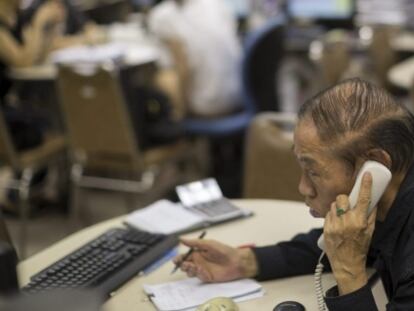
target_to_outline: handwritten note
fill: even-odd
[[[198,278],[190,278],[179,281],[155,285],[144,285],[144,290],[151,298],[158,310],[165,311],[185,310],[194,308],[208,300],[215,297],[228,297],[236,300],[245,300],[249,298],[254,298],[261,297],[263,293],[261,285],[255,281],[250,279],[246,279],[222,283],[202,283]]]

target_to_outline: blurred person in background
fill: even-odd
[[[39,7],[30,23],[22,23],[19,11],[20,0],[0,0],[0,101],[6,120],[11,131],[13,141],[17,150],[22,150],[29,149],[41,143],[42,139],[42,129],[44,125],[41,120],[37,120],[29,111],[25,111],[13,105],[9,105],[6,100],[6,96],[11,87],[11,82],[7,76],[7,70],[12,67],[20,67],[31,66],[43,62],[52,47],[52,43],[55,39],[57,26],[65,19],[65,11],[62,5],[57,2],[49,2]]]
[[[29,4],[28,8],[23,11],[22,18],[24,24],[31,21],[39,9],[46,4],[55,2],[63,7],[65,12],[65,20],[60,23],[58,31],[58,34],[52,44],[53,50],[75,45],[85,45],[83,44],[91,45],[101,43],[106,40],[105,35],[101,28],[89,19],[68,0],[34,0]]]
[[[237,20],[224,0],[165,0],[153,8],[148,17],[148,25],[150,30],[161,42],[166,47],[170,57],[164,58],[163,68],[158,77],[158,84],[168,95],[174,107],[174,114],[177,119],[186,116],[205,117],[209,118],[229,114],[237,110],[240,104],[239,96],[240,92],[239,82],[240,78],[239,66],[241,54],[241,50],[237,34]]]

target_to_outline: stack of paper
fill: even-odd
[[[50,57],[52,63],[69,64],[74,64],[83,63],[94,64],[104,62],[109,60],[116,61],[121,60],[125,53],[125,44],[117,43],[108,43],[104,44],[95,46],[76,46],[63,49],[57,51],[52,53]]]
[[[144,208],[131,213],[125,218],[124,222],[128,225],[136,228],[154,233],[171,234],[185,231],[191,228],[195,228],[204,222],[202,217],[188,210],[178,203],[174,203],[167,200],[160,200]]]
[[[263,291],[261,285],[255,281],[250,279],[246,279],[223,283],[202,283],[198,278],[192,278],[179,281],[155,285],[144,285],[144,290],[154,303],[158,310],[162,311],[195,310],[196,307],[213,298],[218,297],[226,297],[231,298],[235,301],[238,302],[263,296]]]

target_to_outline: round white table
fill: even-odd
[[[253,243],[259,246],[274,243],[292,238],[295,234],[308,231],[309,229],[322,226],[324,220],[312,218],[309,214],[308,209],[303,203],[297,202],[270,200],[235,200],[234,203],[239,206],[254,211],[255,216],[219,225],[209,228],[207,238],[216,239],[234,246]],[[314,291],[313,275],[309,275],[262,282],[263,287],[266,293],[264,297],[239,303],[240,310],[271,310],[277,303],[287,300],[295,300],[301,302],[309,310],[316,310],[317,306]],[[82,230],[66,238],[43,251],[20,263],[18,267],[20,285],[29,282],[29,277],[82,245],[111,227],[120,226],[124,217],[118,217]],[[113,311],[138,310],[156,310],[143,292],[142,285],[160,283],[182,279],[186,277],[184,273],[180,272],[170,275],[173,264],[170,262],[165,264],[155,271],[146,276],[136,276],[126,283],[104,304],[105,310]],[[332,275],[326,274],[323,281],[325,288],[329,288],[334,282]],[[199,231],[184,236],[191,237],[198,237]],[[184,252],[185,248],[180,246],[180,251]]]

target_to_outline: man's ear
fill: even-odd
[[[392,162],[391,155],[390,157],[389,153],[382,149],[378,148],[374,148],[374,149],[369,150],[367,154],[367,158],[370,160],[376,161],[382,164],[388,168],[390,170],[391,170]]]

